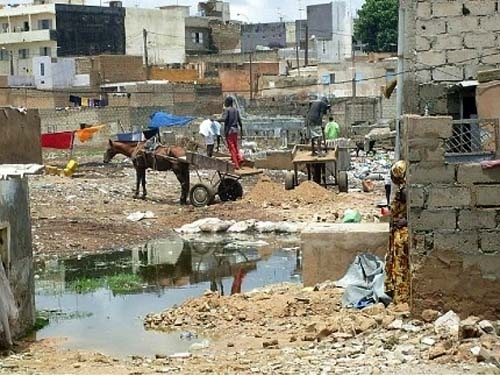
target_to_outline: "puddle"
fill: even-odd
[[[36,264],[35,299],[37,311],[44,311],[51,323],[36,333],[36,340],[48,338],[65,338],[60,347],[71,349],[84,349],[100,352],[117,357],[125,357],[130,355],[149,356],[189,351],[193,343],[202,342],[202,338],[188,340],[182,333],[166,333],[144,330],[142,318],[149,312],[158,312],[181,303],[189,297],[198,296],[208,289],[217,289],[227,296],[230,292],[234,274],[240,267],[248,271],[242,283],[242,292],[274,283],[287,282],[300,282],[299,238],[288,235],[283,237],[272,236],[255,238],[247,235],[238,235],[232,238],[212,236],[200,237],[186,241],[174,234],[168,238],[148,242],[142,246],[101,254]]]

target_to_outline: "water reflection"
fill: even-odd
[[[211,287],[229,295],[234,274],[240,269],[246,272],[241,291],[246,291],[272,283],[285,281],[300,282],[300,260],[297,246],[299,239],[269,237],[265,241],[249,238],[241,239],[208,237],[185,241],[174,233],[167,238],[147,242],[143,245],[111,252],[37,264],[36,297],[36,309],[50,312],[51,324],[37,333],[37,339],[52,337],[68,337],[62,347],[90,349],[116,356],[136,355],[151,355],[155,353],[170,353],[189,350],[191,343],[180,338],[178,333],[168,334],[143,330],[142,319],[148,312],[157,312],[180,303],[189,297],[198,296]]]

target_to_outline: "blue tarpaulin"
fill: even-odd
[[[149,128],[155,128],[177,126],[183,126],[190,122],[195,117],[187,116],[179,116],[171,114],[164,112],[159,111],[150,115],[150,119]]]

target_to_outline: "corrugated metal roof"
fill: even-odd
[[[9,178],[18,177],[24,177],[24,175],[30,175],[40,173],[44,169],[44,165],[34,164],[0,164],[0,180],[4,180]]]

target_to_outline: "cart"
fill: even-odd
[[[292,151],[292,160],[294,171],[288,172],[285,176],[285,189],[290,190],[299,184],[298,179],[298,172],[299,166],[305,165],[308,177],[308,180],[312,180],[317,183],[325,187],[332,185],[338,185],[339,192],[348,192],[348,182],[347,171],[339,169],[339,149],[329,147],[318,149],[314,151],[311,145],[303,144],[296,144]],[[336,183],[327,183],[327,164],[333,166],[328,170],[334,177]]]
[[[199,179],[199,183],[194,184],[191,188],[189,194],[190,201],[193,206],[200,207],[212,204],[217,194],[222,201],[234,201],[243,196],[243,188],[239,180],[243,177],[262,173],[262,170],[255,169],[252,161],[244,161],[240,169],[235,171],[229,157],[210,157],[201,154],[190,152],[186,152],[186,160],[194,169]],[[211,178],[207,179],[203,179],[200,175],[198,169],[209,170],[215,171]]]

